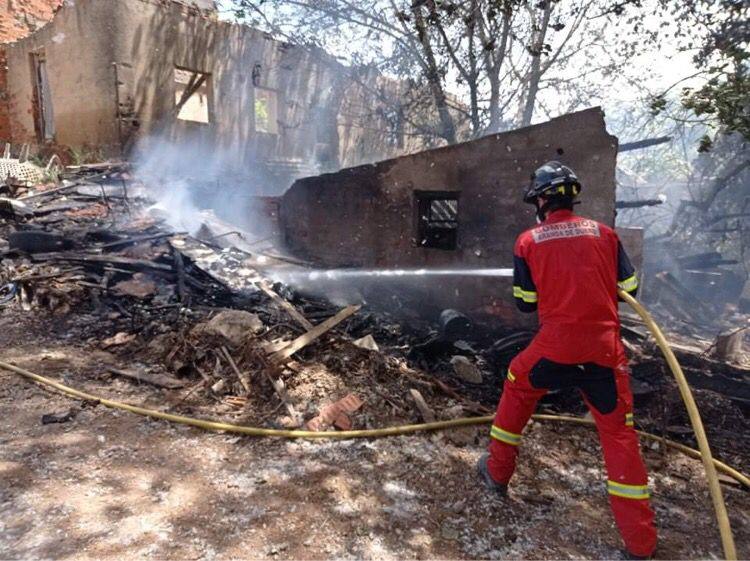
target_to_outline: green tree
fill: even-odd
[[[658,15],[668,21],[673,22],[670,29],[681,50],[693,53],[693,61],[698,70],[697,74],[688,78],[701,78],[700,85],[681,88],[682,105],[691,111],[700,121],[711,126],[715,132],[740,134],[746,139],[750,139],[750,78],[748,74],[750,59],[750,3],[744,0],[658,0]],[[667,90],[654,97],[651,104],[654,115],[663,112],[666,106]],[[701,139],[699,150],[704,151],[710,149],[715,139],[707,134]]]

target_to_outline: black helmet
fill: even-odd
[[[535,171],[531,178],[530,185],[526,188],[523,199],[525,203],[535,204],[538,197],[543,196],[549,198],[564,197],[572,199],[576,197],[581,191],[582,187],[574,171],[569,167],[564,165],[557,161],[551,161],[546,163]]]

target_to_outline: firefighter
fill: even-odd
[[[530,345],[511,361],[492,428],[488,453],[479,458],[478,471],[488,488],[504,496],[514,471],[523,430],[541,397],[551,389],[578,388],[596,423],[607,469],[607,492],[616,523],[631,558],[649,558],[657,543],[647,484],[647,473],[640,454],[638,438],[633,426],[633,404],[627,361],[620,335],[617,288],[635,295],[638,285],[635,272],[615,232],[606,225],[575,215],[573,208],[582,186],[572,169],[553,160],[536,170],[522,200],[536,207],[538,224],[520,235],[515,243],[513,295],[519,309],[524,312],[538,312],[540,328]]]

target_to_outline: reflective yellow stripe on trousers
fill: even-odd
[[[496,426],[492,424],[491,433],[491,437],[495,439],[510,445],[517,446],[519,445],[521,439],[521,435],[507,431]]]
[[[639,500],[640,499],[647,499],[650,497],[647,485],[632,485],[620,483],[609,480],[607,482],[608,492],[609,494],[623,498]]]

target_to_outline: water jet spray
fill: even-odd
[[[281,280],[293,281],[307,280],[311,281],[328,280],[343,280],[389,278],[413,278],[436,277],[513,277],[513,268],[485,268],[463,269],[384,269],[322,269],[298,271],[284,271],[276,274]]]

